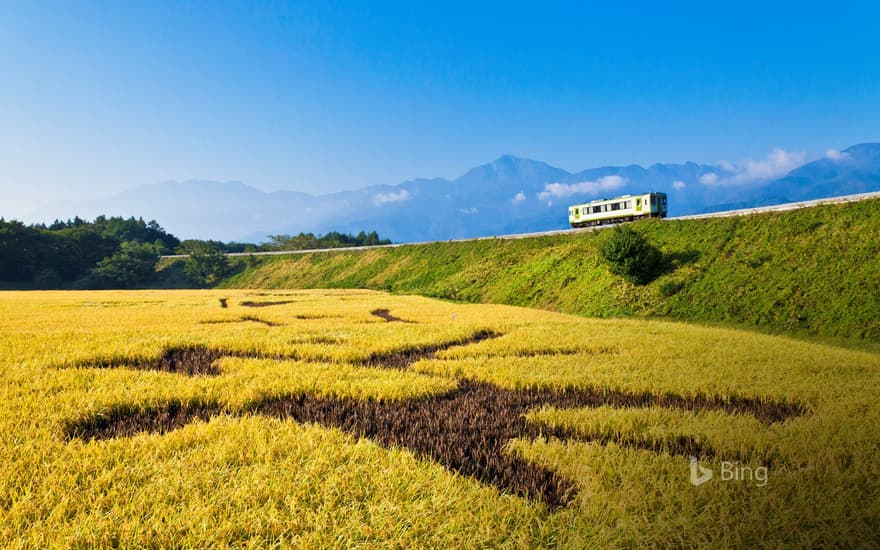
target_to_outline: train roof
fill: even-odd
[[[576,203],[579,204],[591,204],[596,202],[613,201],[611,200],[625,199],[640,196],[646,195],[655,194],[665,195],[665,192],[655,191],[648,191],[650,192],[639,193],[634,195],[630,194],[614,197],[598,199],[594,199],[583,203]]]

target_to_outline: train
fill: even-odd
[[[600,199],[586,203],[569,206],[569,221],[571,226],[576,228],[626,222],[644,218],[665,218],[667,214],[667,195],[662,192],[652,192],[636,195],[628,195],[607,199]]]

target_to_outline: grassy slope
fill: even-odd
[[[773,332],[880,340],[880,200],[852,204],[823,206],[782,213],[700,220],[640,222],[636,227],[663,250],[670,263],[667,272],[646,287],[636,287],[610,274],[595,251],[608,232],[521,239],[442,243],[365,251],[320,253],[285,257],[262,257],[251,267],[224,282],[223,286],[245,288],[372,288],[462,301],[522,305],[590,316],[663,316],[691,321],[745,324]]]

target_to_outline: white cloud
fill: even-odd
[[[718,185],[737,184],[770,179],[782,176],[805,163],[806,157],[805,152],[789,152],[775,147],[764,160],[747,159],[733,164],[729,163],[722,163],[722,168],[734,174],[723,178],[714,173],[707,173],[700,177],[699,182],[708,185]]]
[[[849,158],[849,154],[835,149],[828,149],[825,153],[825,157],[832,160],[837,161]]]
[[[404,189],[396,193],[393,192],[389,193],[379,193],[374,196],[374,203],[378,206],[387,203],[399,202],[408,200],[412,197],[407,190]]]
[[[458,211],[464,214],[477,214],[479,210],[475,207],[470,207],[472,208],[460,209]]]
[[[672,183],[673,188],[679,190],[685,188],[686,184],[682,181],[681,180],[677,180]]]
[[[703,175],[699,178],[699,182],[707,185],[711,185],[716,183],[719,179],[718,174],[710,172]]]
[[[585,181],[572,184],[566,184],[557,182],[545,184],[544,191],[537,194],[538,198],[542,200],[552,197],[558,197],[562,198],[577,194],[594,194],[615,189],[626,183],[626,179],[617,175],[609,175],[593,181]]]
[[[742,171],[732,178],[736,183],[762,179],[768,179],[781,176],[800,166],[804,163],[806,156],[804,152],[787,152],[781,149],[773,149],[766,160],[760,161],[747,160],[740,165],[736,165]]]
[[[512,201],[513,203],[517,203],[522,202],[526,200],[526,198],[525,194],[521,191],[520,191],[513,197]]]

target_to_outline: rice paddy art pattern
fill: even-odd
[[[103,414],[81,418],[65,425],[64,436],[68,439],[96,440],[132,436],[138,433],[165,433],[218,414],[261,415],[338,428],[356,437],[368,438],[386,447],[405,447],[417,455],[436,461],[448,469],[502,490],[543,502],[551,509],[567,505],[577,493],[576,484],[555,472],[510,453],[505,449],[512,439],[546,437],[564,440],[608,442],[608,436],[584,434],[527,421],[525,414],[544,404],[563,409],[606,406],[625,408],[656,406],[687,411],[713,410],[752,415],[764,424],[778,422],[804,413],[802,405],[747,397],[723,398],[707,395],[685,396],[590,388],[511,390],[468,378],[459,378],[456,389],[439,395],[403,400],[362,400],[297,393],[256,402],[241,410],[229,410],[220,404],[173,401],[138,412],[124,403]],[[158,359],[127,365],[137,369],[169,372],[187,376],[218,376],[222,374],[215,361],[226,356],[285,359],[296,357],[254,353],[243,354],[198,347],[168,349]],[[358,362],[363,367],[406,370],[417,361],[434,358],[439,351],[458,346],[466,346],[501,336],[497,331],[481,330],[466,338],[385,353],[375,353]],[[713,456],[715,450],[691,436],[684,435],[660,442],[650,442],[632,438],[615,441],[627,447],[677,455]],[[401,321],[386,309],[369,312],[390,322]],[[123,366],[117,361],[107,360],[90,366],[106,368]]]
[[[880,538],[875,474],[880,436],[880,364],[877,353],[732,329],[648,319],[591,319],[519,307],[454,303],[413,296],[347,289],[298,290],[15,292],[0,295],[0,390],[3,394],[0,533],[4,546],[319,547],[503,547],[862,546]],[[767,465],[767,483],[722,477],[727,461],[742,472]],[[690,453],[716,473],[712,481],[696,487],[690,483]],[[413,323],[389,322],[370,313],[378,308]],[[254,309],[240,305],[246,300],[291,302]],[[241,320],[248,315],[277,325]]]
[[[247,300],[240,302],[240,306],[244,307],[259,308],[290,304],[294,302],[291,300],[263,301],[256,301]]]
[[[228,323],[251,322],[259,323],[270,327],[279,326],[279,324],[274,322],[262,319],[258,317],[245,315],[235,319],[227,319],[205,320],[200,322],[200,324],[223,324]]]
[[[383,319],[387,322],[395,322],[412,323],[412,321],[408,321],[398,317],[392,315],[388,309],[383,308],[379,308],[371,311],[371,315]]]

